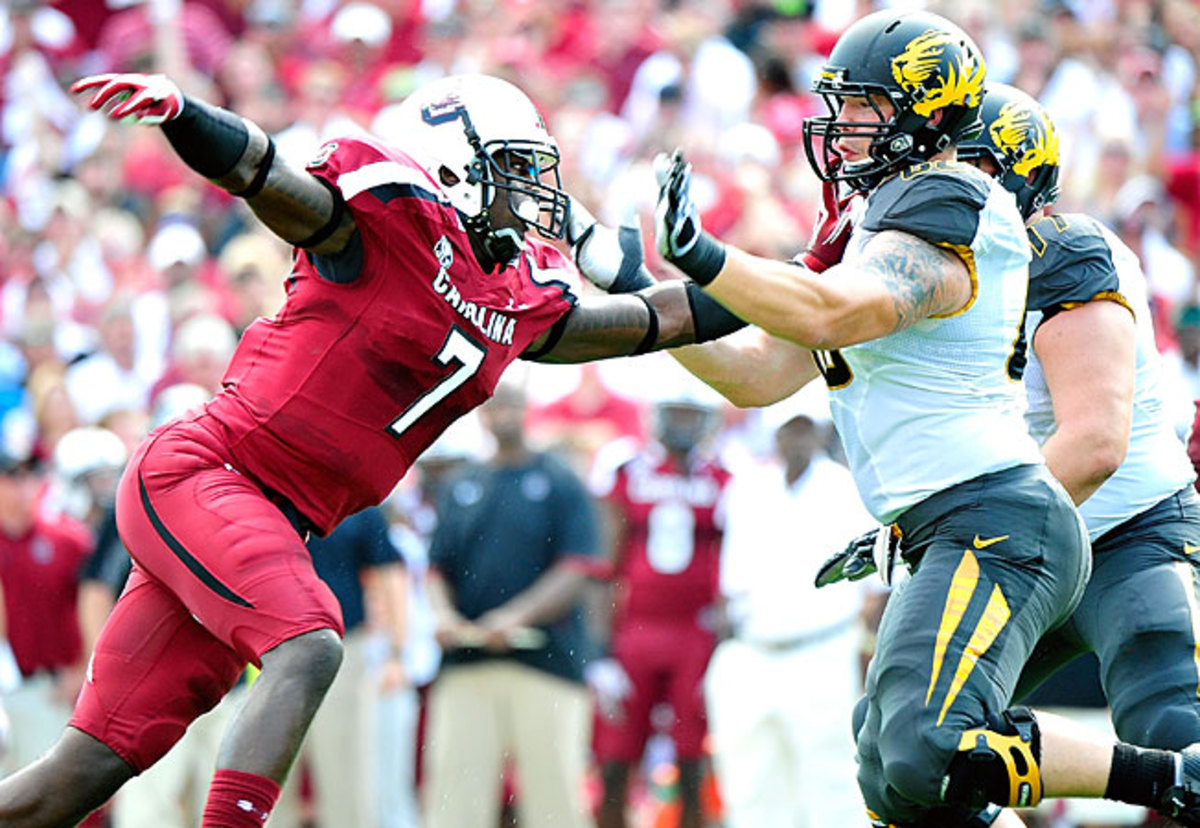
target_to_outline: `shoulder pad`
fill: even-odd
[[[336,138],[325,143],[306,167],[306,171],[325,179],[337,186],[347,201],[364,191],[373,190],[386,201],[398,195],[418,195],[430,200],[441,201],[440,189],[422,168],[408,156],[365,136],[350,136]]]
[[[1119,290],[1119,277],[1113,261],[1112,251],[1096,220],[1083,214],[1054,214],[1039,219],[1027,229],[1033,255],[1029,268],[1028,309],[1044,311],[1059,305],[1087,302],[1102,294],[1116,294]]]
[[[862,226],[867,231],[899,230],[938,245],[948,244],[966,246],[974,240],[979,224],[979,214],[987,201],[991,186],[991,181],[974,167],[956,162],[937,161],[914,165],[880,185],[870,196]]]

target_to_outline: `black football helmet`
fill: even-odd
[[[1052,122],[1042,107],[1033,97],[1014,87],[998,83],[989,83],[986,87],[986,95],[980,114],[984,129],[977,137],[959,142],[957,155],[961,160],[972,161],[988,157],[997,167],[996,177],[1003,187],[1014,194],[1023,217],[1028,219],[1041,209],[1054,203],[1060,194],[1058,138]]]
[[[812,167],[824,181],[847,181],[856,189],[871,190],[886,176],[902,168],[930,158],[959,141],[977,134],[982,127],[979,117],[985,73],[983,55],[970,37],[952,22],[932,13],[881,11],[862,17],[842,34],[811,88],[824,99],[830,114],[808,118],[804,124],[805,149]],[[832,144],[843,137],[870,137],[868,161],[843,164]],[[879,123],[838,121],[844,98],[865,98],[877,112]],[[895,111],[889,118],[878,104],[879,96],[890,101]]]

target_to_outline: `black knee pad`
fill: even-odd
[[[1123,719],[1118,728],[1118,736],[1124,741],[1144,747],[1178,751],[1200,740],[1200,720],[1192,704],[1171,706],[1162,704],[1147,721],[1144,716],[1140,722],[1134,721],[1134,732],[1124,732],[1131,729]]]
[[[989,803],[1010,807],[1033,807],[1042,799],[1042,785],[1039,766],[1041,749],[1040,734],[1036,719],[1028,708],[1014,707],[995,717],[989,717],[987,728],[968,730],[962,734],[958,752],[953,759],[943,783],[943,798],[945,802],[964,805],[972,809],[984,809]]]

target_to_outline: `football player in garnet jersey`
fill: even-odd
[[[762,327],[680,356],[695,372],[740,404],[766,404],[786,396],[820,374],[830,389],[833,416],[864,503],[881,523],[896,525],[912,575],[891,594],[854,724],[859,763],[858,783],[874,824],[882,826],[972,826],[1020,823],[1002,808],[1033,805],[1044,795],[1102,797],[1150,806],[1186,825],[1200,825],[1200,745],[1178,752],[1144,749],[1094,738],[1064,720],[1011,705],[1018,675],[1041,637],[1068,619],[1082,596],[1091,564],[1086,532],[1070,498],[1050,473],[1022,418],[1021,383],[1029,246],[1016,201],[999,183],[955,158],[955,144],[978,135],[985,70],[979,49],[960,28],[933,13],[881,11],[858,20],[842,34],[813,85],[829,112],[805,121],[806,149],[813,169],[828,185],[865,192],[844,223],[831,213],[806,253],[790,264],[753,257],[704,234],[689,194],[690,169],[680,155],[659,165],[658,246],[665,256],[738,315]],[[846,193],[833,189],[825,203],[837,206]]]
[[[657,704],[669,702],[673,718],[670,729],[679,768],[680,828],[698,828],[703,822],[701,795],[707,727],[702,681],[715,645],[715,621],[723,528],[721,502],[731,474],[704,445],[706,437],[719,426],[722,400],[716,393],[673,365],[685,381],[661,394],[655,408],[655,441],[627,457],[608,474],[597,475],[596,493],[607,500],[613,524],[613,577],[610,668],[625,674],[629,691],[618,709],[600,709],[595,719],[595,750],[605,791],[596,820],[599,828],[624,828],[629,772],[640,761],[652,731],[652,711]]]
[[[272,140],[253,122],[185,95],[166,77],[125,74],[82,78],[72,89],[109,118],[159,126],[185,164],[247,203],[266,227],[296,247],[283,310],[247,328],[213,402],[153,432],[130,462],[118,492],[117,524],[136,564],[126,589],[101,635],[70,725],[49,755],[0,783],[0,825],[74,824],[171,748],[191,721],[217,703],[249,662],[262,670],[221,749],[204,816],[204,826],[262,825],[276,799],[311,719],[340,663],[342,623],[337,603],[315,572],[303,541],[308,531],[324,535],[348,515],[382,500],[417,457],[451,422],[490,396],[504,367],[517,358],[570,361],[639,353],[719,336],[742,323],[693,286],[663,285],[633,295],[578,299],[567,285],[574,264],[527,230],[573,242],[574,254],[620,285],[640,269],[612,232],[571,207],[558,179],[559,150],[534,105],[516,87],[493,77],[461,75],[431,83],[406,100],[403,147],[353,137],[331,142],[302,170],[276,156]]]

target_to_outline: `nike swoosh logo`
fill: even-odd
[[[985,539],[981,539],[977,533],[973,540],[973,545],[975,549],[983,549],[996,543],[1009,539],[1010,535],[1006,535]]]
[[[1193,545],[1184,541],[1183,547],[1185,554],[1190,555],[1197,554],[1195,553],[1200,552],[1200,546]]]

